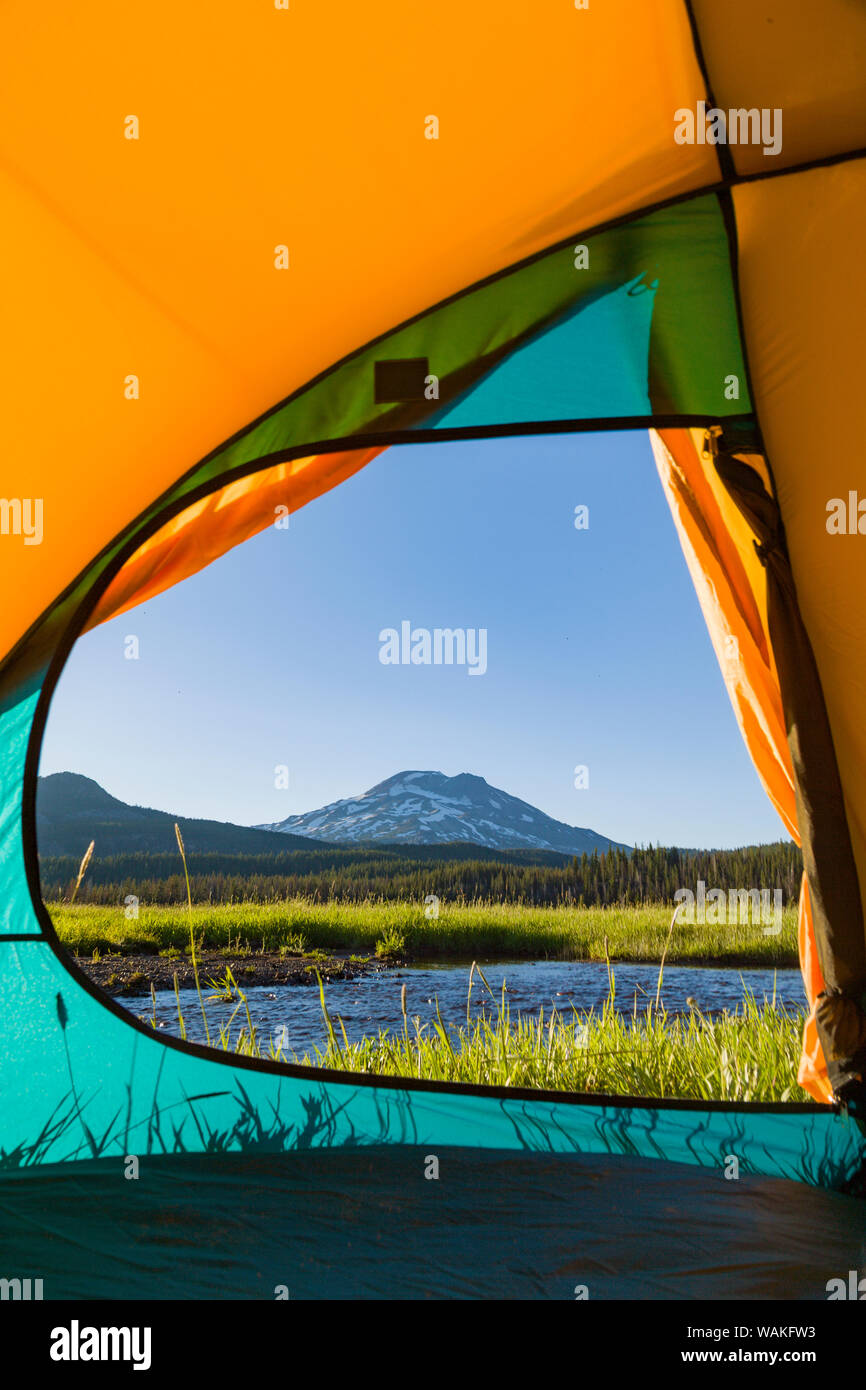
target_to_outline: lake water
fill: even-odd
[[[348,981],[335,981],[326,985],[326,998],[332,1019],[342,1018],[350,1042],[385,1030],[402,1031],[401,990],[406,985],[408,1016],[428,1022],[435,1018],[437,1001],[443,1022],[454,1027],[465,1024],[470,966],[466,964],[432,964],[386,970]],[[569,1018],[600,1007],[608,995],[608,975],[605,963],[556,961],[484,963],[483,971],[499,1002],[504,981],[511,1016],[548,1014],[553,1006]],[[737,1009],[748,990],[761,1002],[765,997],[789,1008],[805,1008],[805,998],[799,970],[740,969],[666,965],[661,1000],[669,1012],[687,1012],[691,998],[704,1013]],[[251,1015],[263,1044],[268,1037],[281,1040],[284,1052],[301,1054],[327,1042],[317,986],[253,986],[246,991]],[[626,1012],[643,1011],[656,997],[658,965],[615,965],[616,1009]],[[206,1041],[195,989],[179,992],[189,1040]],[[156,996],[156,1024],[169,1033],[179,1032],[174,991],[159,991]],[[470,1007],[474,1018],[490,1012],[493,1001],[476,973]],[[210,1030],[227,1023],[235,1005],[209,999],[207,1007]],[[119,1000],[139,1017],[150,1018],[152,1011],[148,999]],[[232,1027],[233,1037],[243,1018],[239,1012]]]

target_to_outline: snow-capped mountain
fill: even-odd
[[[404,771],[386,779],[358,797],[340,800],[318,809],[257,828],[290,833],[340,844],[375,842],[414,844],[468,842],[496,849],[544,849],[569,854],[606,850],[610,846],[629,849],[589,829],[573,827],[552,818],[526,802],[489,785],[484,778],[464,772],[451,778],[439,771]]]

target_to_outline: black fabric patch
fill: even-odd
[[[421,358],[397,359],[378,361],[374,363],[374,396],[376,404],[402,402],[424,399],[426,378],[429,374],[427,357]]]

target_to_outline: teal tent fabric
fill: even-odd
[[[436,417],[436,427],[456,428],[490,418],[502,423],[516,423],[533,416],[539,420],[603,417],[609,418],[651,415],[647,368],[654,288],[638,278],[586,306],[515,352],[457,402]]]
[[[39,925],[34,915],[28,889],[23,855],[22,824],[24,773],[28,745],[39,693],[22,695],[0,714],[0,886],[0,943],[5,934],[38,933]]]
[[[656,1159],[473,1149],[439,1149],[439,1179],[424,1178],[428,1150],[408,1144],[251,1155],[166,1155],[141,1162],[137,1179],[125,1180],[119,1163],[106,1160],[44,1168],[0,1181],[0,1223],[6,1267],[22,1278],[41,1279],[44,1299],[98,1298],[255,1300],[510,1299],[555,1301],[666,1300],[827,1299],[827,1281],[861,1267],[866,1233],[866,1204],[857,1198],[774,1178],[743,1175],[734,1183],[718,1172]]]

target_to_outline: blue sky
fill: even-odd
[[[778,839],[785,835],[742,744],[654,466],[647,433],[639,431],[392,448],[346,483],[293,516],[288,531],[271,528],[165,595],[81,638],[59,682],[50,711],[39,771],[83,771],[126,802],[246,824],[276,820],[357,793],[406,768],[473,772],[557,818],[627,842],[723,847]],[[416,627],[487,628],[487,672],[474,678],[461,666],[386,666],[379,661],[380,631],[407,619]],[[577,505],[589,506],[589,530],[574,529]],[[139,660],[124,659],[124,639],[139,637]],[[589,787],[574,789],[574,767],[589,768]],[[289,788],[274,787],[277,765],[289,768]]]

